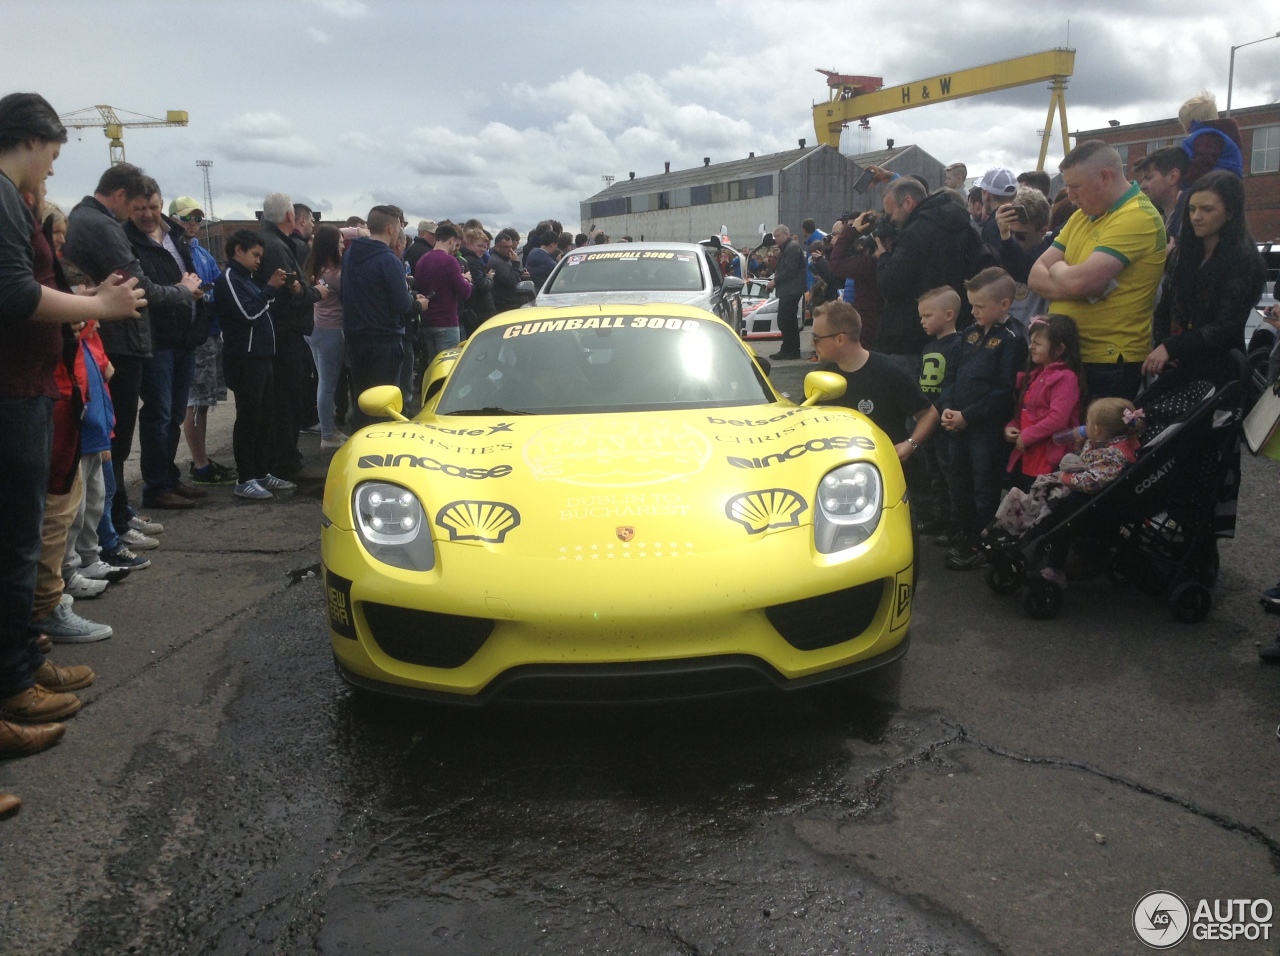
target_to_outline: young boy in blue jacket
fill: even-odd
[[[268,473],[272,442],[273,373],[272,360],[276,350],[274,324],[269,310],[271,302],[289,278],[283,269],[276,269],[264,287],[253,280],[264,251],[263,237],[248,229],[234,231],[226,242],[227,268],[215,282],[214,307],[224,336],[224,363],[226,383],[236,398],[236,419],[233,430],[233,446],[239,483],[234,487],[234,495],[251,500],[272,499],[274,491],[292,490],[296,485]]]
[[[952,497],[952,509],[966,539],[948,552],[945,564],[949,570],[970,570],[986,565],[986,555],[978,544],[980,532],[993,519],[999,500],[1008,452],[1002,431],[1015,409],[1017,374],[1025,369],[1028,352],[1026,343],[1009,322],[1009,309],[1016,293],[1016,284],[1005,270],[997,267],[984,269],[965,283],[975,322],[963,335],[946,370],[941,397],[941,424],[950,437],[950,458],[947,477]]]

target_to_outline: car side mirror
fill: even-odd
[[[816,371],[806,374],[804,381],[804,391],[805,399],[802,406],[811,406],[824,401],[831,401],[844,395],[847,387],[847,382],[845,378],[837,373],[825,371]]]
[[[358,399],[358,404],[362,412],[372,417],[381,418],[388,418],[403,422],[409,420],[402,414],[403,398],[400,389],[392,385],[382,385],[368,389],[361,393]]]
[[[745,284],[743,279],[735,276],[726,276],[723,281],[722,288],[725,293],[732,293],[739,292],[744,288]]]
[[[537,291],[532,281],[528,280],[523,280],[517,284],[516,291],[522,294],[529,295],[536,295]]]

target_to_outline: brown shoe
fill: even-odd
[[[208,492],[177,480],[172,490],[180,496],[190,500],[196,500],[208,497]]]
[[[24,726],[5,721],[0,721],[0,758],[10,758],[30,755],[48,748],[60,740],[65,732],[65,725],[58,723],[47,723]]]
[[[42,663],[33,676],[37,684],[47,690],[60,693],[82,689],[93,683],[96,677],[92,669],[83,665],[72,665],[60,667],[47,660]]]
[[[181,509],[191,509],[194,505],[193,501],[171,490],[166,490],[144,497],[144,504],[147,508],[172,510]]]
[[[29,724],[39,724],[63,719],[76,713],[81,707],[81,701],[72,694],[51,692],[37,684],[22,692],[0,701],[0,719]]]
[[[17,811],[20,807],[22,802],[20,798],[15,795],[7,793],[0,793],[0,818],[6,817]]]
[[[36,648],[39,653],[43,654],[47,654],[51,652],[53,648],[53,643],[47,634],[41,633],[37,635],[36,644]]]

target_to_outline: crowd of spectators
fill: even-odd
[[[189,196],[165,201],[160,184],[129,163],[113,165],[68,216],[44,199],[44,182],[67,134],[51,105],[34,93],[0,98],[0,494],[8,506],[0,511],[0,757],[33,753],[56,742],[94,675],[86,666],[57,666],[45,656],[53,644],[104,641],[113,631],[74,610],[125,576],[147,569],[164,528],[149,512],[196,508],[210,485],[227,484],[244,501],[263,502],[291,489],[303,463],[299,436],[317,433],[322,451],[341,447],[344,428],[367,422],[353,398],[372,385],[399,385],[412,412],[426,366],[498,313],[525,305],[568,251],[611,239],[542,221],[523,239],[514,227],[491,232],[479,221],[420,220],[411,241],[402,209],[381,204],[337,227],[280,191],[264,197],[260,230],[234,230],[220,250],[207,250],[198,239],[205,211]],[[1062,458],[1044,445],[1056,430],[1079,425],[1091,400],[1133,399],[1147,376],[1189,374],[1223,380],[1263,281],[1262,265],[1244,220],[1238,129],[1202,96],[1184,106],[1185,143],[1151,153],[1136,169],[1142,184],[1128,182],[1119,153],[1099,140],[1080,143],[1060,164],[1065,187],[1051,198],[1048,174],[989,168],[966,193],[966,165],[948,165],[942,185],[870,167],[885,189],[882,212],[847,213],[826,233],[806,218],[798,234],[779,224],[756,249],[743,249],[749,276],[764,276],[779,299],[780,360],[801,359],[802,301],[813,314],[813,359],[847,379],[844,403],[866,414],[890,436],[907,473],[920,533],[949,548],[946,567],[965,571],[985,563],[979,539],[1008,487],[1027,488]],[[234,467],[210,459],[206,443],[209,415],[230,390],[235,395]],[[142,477],[141,500],[132,503],[122,471],[137,437]],[[724,248],[724,273],[740,275],[739,258]],[[191,458],[185,475],[177,462],[183,436]],[[16,798],[0,794],[0,814],[16,806]]]

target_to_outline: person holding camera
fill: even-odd
[[[884,216],[873,228],[878,288],[884,299],[877,351],[890,356],[903,367],[918,376],[920,351],[928,337],[920,326],[917,305],[920,294],[946,285],[956,290],[963,300],[961,325],[966,324],[970,314],[963,291],[965,278],[974,273],[982,260],[982,242],[964,207],[955,201],[953,192],[944,189],[928,196],[923,186],[914,178],[902,177],[889,182],[883,201]]]
[[[860,343],[867,349],[877,348],[883,302],[877,280],[877,260],[873,254],[876,250],[875,239],[871,234],[879,218],[875,212],[867,211],[856,216],[851,212],[846,212],[841,218],[828,262],[830,269],[835,275],[853,281],[852,304],[861,317]]]
[[[807,266],[806,257],[799,244],[792,236],[788,226],[779,224],[772,232],[778,251],[773,277],[768,284],[768,291],[776,291],[779,302],[777,323],[782,336],[781,350],[770,357],[774,360],[797,360],[801,358],[800,347],[800,323],[798,316],[801,301],[807,290]]]

